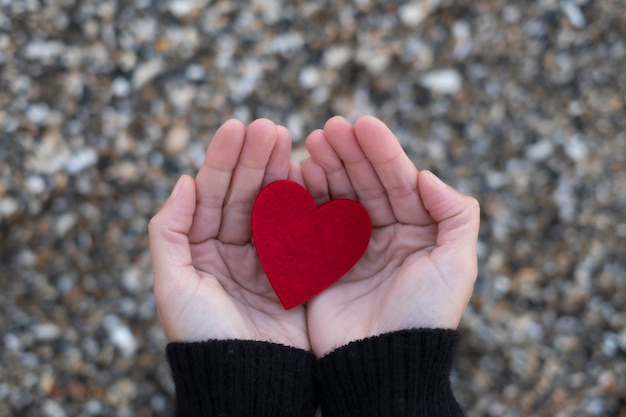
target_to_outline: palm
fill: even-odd
[[[253,245],[249,243],[242,245],[225,244],[218,240],[212,240],[191,246],[192,257],[200,279],[196,288],[187,288],[191,298],[187,308],[181,309],[183,316],[177,320],[187,326],[194,326],[188,331],[197,333],[194,338],[200,340],[206,339],[208,335],[218,332],[223,334],[224,338],[262,340],[268,340],[292,346],[308,348],[308,339],[303,306],[286,312],[278,301],[260,264]]]
[[[151,223],[151,246],[155,276],[155,290],[161,323],[169,340],[196,341],[211,339],[247,339],[277,342],[306,349],[310,348],[306,328],[305,315],[303,306],[286,312],[273,292],[260,264],[251,240],[250,223],[251,210],[254,199],[262,187],[275,180],[288,178],[290,169],[290,140],[287,130],[266,120],[251,123],[247,129],[238,122],[227,122],[218,130],[209,147],[204,163],[195,179],[187,178],[180,191],[175,190],[164,207]]]
[[[350,341],[409,327],[446,327],[450,325],[448,317],[434,318],[430,312],[453,295],[447,287],[441,273],[431,255],[435,247],[436,225],[421,227],[395,224],[373,230],[370,246],[364,256],[354,268],[336,284],[312,301],[309,306],[309,329],[314,351],[319,352],[343,345]],[[325,323],[333,323],[332,331],[325,327]],[[413,242],[408,244],[400,242]]]
[[[361,202],[372,218],[373,230],[368,250],[354,268],[332,286],[309,302],[307,312],[309,335],[314,353],[320,355],[351,341],[406,328],[427,327],[455,328],[469,298],[474,275],[471,244],[459,246],[458,241],[472,239],[478,229],[469,221],[475,213],[460,211],[452,205],[442,203],[441,194],[454,191],[433,185],[429,175],[421,176],[402,150],[396,139],[382,123],[371,118],[360,121],[353,127],[344,120],[337,118],[328,122],[323,132],[314,132],[306,141],[312,157],[303,166],[307,186],[318,203],[334,198],[352,198]]]

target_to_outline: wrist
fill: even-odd
[[[234,417],[256,415],[312,415],[317,405],[314,384],[315,357],[309,352],[300,349],[272,343],[243,340],[213,340],[204,342],[182,343],[169,343],[166,350],[176,389],[177,416],[200,415],[228,415]]]
[[[462,412],[451,391],[449,378],[456,348],[460,339],[458,331],[445,329],[412,329],[385,334],[350,343],[331,352],[319,360],[318,373],[318,389],[322,403],[323,416],[329,417],[349,415],[353,417],[366,416],[463,416]]]

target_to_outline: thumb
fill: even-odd
[[[418,185],[421,198],[424,206],[438,226],[437,241],[437,249],[444,249],[445,254],[453,251],[458,261],[467,266],[476,265],[476,249],[479,229],[480,217],[479,203],[476,199],[458,192],[444,183],[430,171],[421,171],[418,176]]]
[[[189,175],[182,175],[176,184],[171,194],[157,214],[152,218],[148,226],[150,249],[154,274],[154,288],[157,295],[161,290],[166,294],[177,279],[182,279],[190,272],[194,271],[189,243],[188,234],[192,224],[196,205],[195,181]]]

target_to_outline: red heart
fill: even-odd
[[[252,211],[252,233],[258,256],[272,286],[285,309],[290,309],[310,299],[332,284],[348,272],[363,255],[368,245],[372,230],[371,220],[365,208],[356,201],[345,199],[332,200],[317,208],[313,199],[306,189],[293,181],[281,180],[272,183],[263,189],[256,199]]]

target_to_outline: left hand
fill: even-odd
[[[154,273],[154,290],[161,324],[169,341],[191,342],[212,339],[242,339],[274,342],[309,350],[310,346],[307,331],[304,305],[285,311],[273,290],[261,266],[252,242],[250,226],[253,202],[262,187],[275,180],[290,179],[302,182],[299,167],[290,165],[291,139],[287,129],[261,118],[246,127],[236,120],[227,121],[217,131],[208,148],[205,160],[196,177],[183,176],[164,205],[151,221],[149,227],[150,246]]]

